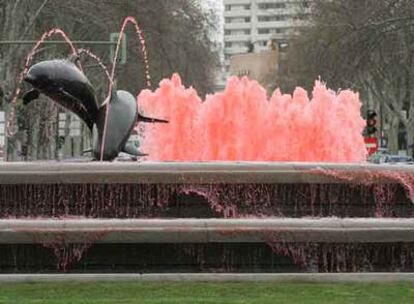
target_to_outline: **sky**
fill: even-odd
[[[222,0],[200,0],[201,4],[216,11],[217,15],[220,19],[220,23],[217,27],[218,32],[216,34],[216,40],[221,41],[223,40],[223,21],[224,23],[223,16],[224,6]]]
[[[223,1],[221,0],[201,0],[199,1],[203,2],[207,5],[213,8],[215,8],[220,11],[224,10],[223,9]]]

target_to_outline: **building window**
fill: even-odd
[[[250,4],[243,5],[239,5],[235,4],[236,5],[225,5],[225,10],[228,11],[247,10],[250,10],[251,6]]]
[[[251,29],[246,29],[242,30],[239,30],[235,31],[235,35],[249,35],[251,31],[249,30]]]
[[[237,29],[233,30],[225,30],[224,34],[227,36],[234,35],[250,35],[251,31],[250,29]]]
[[[269,34],[270,33],[270,29],[263,28],[259,28],[261,29],[258,29],[258,34]]]
[[[259,28],[258,30],[258,34],[282,34],[287,32],[288,30],[288,28]]]
[[[249,23],[251,19],[250,17],[226,17],[225,19],[225,23]]]
[[[286,3],[278,3],[271,2],[267,3],[259,3],[258,6],[259,9],[267,10],[270,9],[279,9],[286,8]]]
[[[237,41],[232,43],[232,47],[239,47],[239,48],[243,47],[247,47],[249,44],[249,42],[243,41]]]
[[[258,21],[261,22],[267,22],[280,21],[284,21],[288,19],[288,16],[286,15],[276,15],[272,16],[258,16]]]
[[[239,48],[244,47],[248,47],[249,43],[250,42],[242,41],[236,41],[232,42],[225,42],[225,47],[228,48],[235,48],[233,47]]]

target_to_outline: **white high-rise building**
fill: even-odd
[[[231,55],[245,53],[254,46],[254,52],[269,49],[269,44],[271,40],[276,41],[280,52],[286,46],[289,37],[295,28],[306,25],[306,20],[310,13],[309,5],[311,1],[297,0],[224,0],[224,52],[226,69],[228,70]]]

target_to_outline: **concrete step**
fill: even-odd
[[[250,218],[245,219],[240,219],[4,219],[0,220],[0,244],[10,244],[53,243],[57,240],[73,243],[89,242],[94,243],[235,243],[286,242],[343,243],[381,243],[414,242],[414,219],[367,218]]]
[[[223,183],[309,183],[313,184],[322,183],[345,183],[370,180],[379,183],[389,183],[386,172],[395,173],[414,174],[414,166],[404,165],[380,165],[366,164],[310,163],[240,162],[156,162],[134,163],[112,163],[90,162],[71,163],[50,161],[52,162],[5,163],[0,166],[0,184],[30,184],[83,183],[155,183],[190,184],[210,183],[214,184]],[[331,172],[352,172],[355,179],[339,179]]]

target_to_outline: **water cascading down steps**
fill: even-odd
[[[335,277],[340,280],[378,280],[378,272],[384,280],[413,280],[414,262],[414,169],[409,166],[392,166],[309,163],[212,162],[200,163],[43,163],[5,163],[0,169],[0,280],[36,279],[33,275],[41,273],[55,274],[49,278],[72,278],[78,274],[107,279],[109,272],[119,279],[183,279],[183,275],[199,280],[219,279],[238,280],[285,280],[302,279],[331,280]]]

